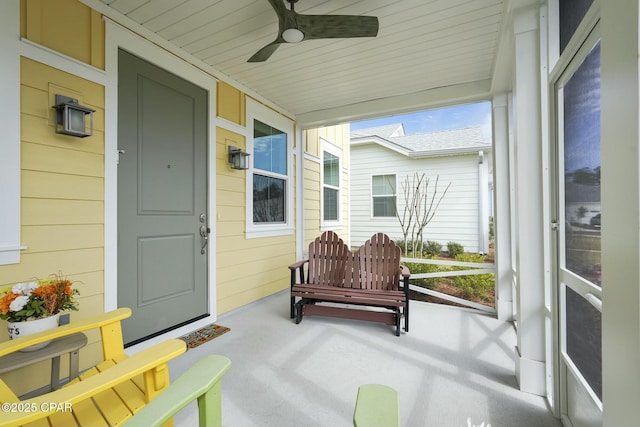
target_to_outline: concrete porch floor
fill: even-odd
[[[217,323],[232,328],[229,332],[188,352],[170,364],[171,377],[176,378],[204,354],[223,354],[231,359],[232,367],[223,379],[223,424],[232,427],[269,426],[287,427],[326,426],[351,426],[358,386],[363,384],[378,383],[394,387],[399,393],[401,424],[405,426],[462,427],[490,423],[492,427],[549,427],[562,425],[551,413],[544,398],[519,391],[514,372],[514,351],[516,336],[513,325],[475,311],[421,302],[411,302],[410,331],[396,338],[392,327],[376,323],[308,316],[298,326],[289,317],[289,293],[283,292],[220,317]],[[177,427],[197,426],[197,410],[194,402],[175,417]]]

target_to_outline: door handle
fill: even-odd
[[[201,254],[205,254],[205,249],[208,243],[208,236],[210,232],[210,228],[203,224],[203,225],[200,226],[199,231],[200,234],[203,239],[203,243],[201,249]]]

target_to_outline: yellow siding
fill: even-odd
[[[320,164],[305,158],[304,163],[304,249],[308,247],[309,242],[314,240],[320,233],[320,217],[321,213],[320,204]],[[315,147],[319,141],[315,140],[312,145]],[[307,137],[307,146],[311,142]]]
[[[21,0],[21,36],[29,40],[104,70],[104,23],[98,13],[76,0]]]
[[[226,83],[222,82],[218,82],[217,87],[217,115],[220,117],[243,126],[245,125],[245,98],[242,92]]]
[[[102,223],[104,216],[104,201],[66,200],[44,199],[37,199],[23,198],[21,203],[22,221],[22,226],[54,224],[60,225],[67,224],[97,224]],[[69,212],[74,212],[73,216],[68,215]]]
[[[0,266],[0,286],[46,277],[60,272],[75,283],[80,292],[80,312],[72,312],[72,319],[78,319],[103,311],[104,305],[104,139],[103,135],[104,99],[103,87],[23,57],[21,64],[21,241],[27,248],[22,254],[20,263]],[[55,134],[52,105],[55,93],[71,94],[97,110],[94,135],[83,139]],[[46,385],[49,377],[49,364],[44,363],[1,376],[18,395]],[[99,355],[97,336],[91,334],[89,347],[81,355],[81,369],[93,365],[99,358],[92,355]],[[5,328],[0,328],[0,340],[8,339]]]
[[[322,232],[321,225],[321,216],[320,195],[322,187],[320,180],[321,144],[321,138],[333,144],[342,149],[342,167],[348,171],[349,167],[349,125],[337,125],[333,126],[306,130],[306,140],[305,153],[313,157],[304,159],[304,244],[305,248]],[[348,224],[349,214],[349,172],[343,172],[341,177],[342,181],[342,228],[334,229],[346,242],[349,234]]]
[[[216,166],[217,174],[217,220],[215,230],[217,250],[216,270],[217,296],[217,307],[219,315],[289,287],[289,272],[287,268],[295,259],[295,235],[280,236],[268,238],[246,239],[246,180],[251,176],[246,172],[231,169],[228,164],[228,145],[246,149],[245,137],[219,127],[216,132],[217,138]]]
[[[306,141],[305,152],[314,156],[319,156],[319,146],[318,129],[307,129],[306,132]]]

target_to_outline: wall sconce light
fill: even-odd
[[[79,105],[78,100],[61,95],[55,94],[55,100],[56,104],[52,108],[56,109],[56,133],[64,134],[79,137],[86,137],[92,135],[93,125],[93,114],[96,110]],[[87,124],[87,115],[89,119]]]
[[[251,155],[242,151],[240,148],[229,146],[229,162],[233,169],[242,170],[248,170],[248,157]]]

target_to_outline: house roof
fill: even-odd
[[[485,141],[480,127],[471,127],[420,134],[404,135],[404,129],[401,124],[356,130],[350,134],[351,145],[377,144],[410,157],[424,157],[465,154],[492,150],[491,143]],[[398,129],[399,126],[402,130],[401,134],[388,133],[392,129]]]
[[[358,130],[351,132],[351,136],[378,136],[382,138],[386,138],[403,136],[405,135],[404,128],[403,124],[399,123],[400,124],[393,124],[382,126],[369,128]]]

